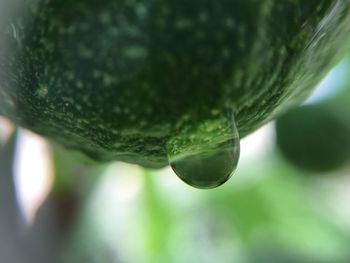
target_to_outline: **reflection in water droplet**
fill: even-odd
[[[239,144],[239,138],[232,111],[215,117],[215,119],[207,120],[201,124],[195,123],[193,120],[186,125],[200,127],[194,129],[194,133],[187,131],[192,130],[188,127],[183,127],[187,132],[179,133],[175,139],[171,140],[168,149],[168,156],[171,167],[181,180],[194,187],[205,189],[214,188],[226,182],[231,176],[235,170],[238,162],[240,149]]]
[[[9,23],[8,25],[7,23],[7,27],[6,25],[3,32],[8,36],[14,39],[17,39],[18,36],[16,28],[14,24],[13,23]]]
[[[217,145],[218,149],[213,149],[194,154],[191,154],[182,158],[171,162],[171,166],[174,171],[183,181],[192,186],[199,188],[214,188],[224,183],[229,179],[236,168],[239,154],[239,147],[237,147],[236,140],[231,140],[224,143],[228,145]]]
[[[14,39],[17,39],[17,31],[15,25],[11,23],[10,28],[11,26],[11,34]]]

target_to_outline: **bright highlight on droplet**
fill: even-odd
[[[211,119],[206,120],[204,123],[199,124],[195,120],[191,120],[181,128],[187,131],[192,129],[188,125],[199,127],[195,132],[180,132],[178,136],[169,142],[168,149],[168,156],[169,162],[173,170],[181,180],[190,185],[197,188],[206,189],[214,188],[223,184],[231,177],[237,166],[239,158],[240,146],[240,142],[232,111],[229,110],[215,116]]]

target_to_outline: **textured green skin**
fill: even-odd
[[[37,0],[33,1],[17,0],[0,20],[1,39],[0,54],[0,114],[4,115],[21,125],[61,143],[67,147],[80,150],[98,160],[121,160],[150,167],[161,167],[167,165],[167,141],[174,136],[177,122],[186,116],[199,116],[193,125],[206,121],[209,112],[230,106],[234,111],[240,136],[245,136],[271,119],[281,111],[302,100],[345,51],[350,34],[350,1],[300,0],[271,1],[249,0],[104,0]],[[9,29],[11,24],[16,27],[16,40]]]

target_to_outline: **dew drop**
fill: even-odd
[[[232,110],[226,110],[218,115],[212,116],[201,121],[190,119],[184,124],[180,126],[180,132],[168,142],[168,160],[173,170],[180,179],[186,183],[196,188],[207,189],[218,187],[224,183],[231,177],[237,166],[239,157],[240,143],[238,134]]]

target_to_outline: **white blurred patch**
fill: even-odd
[[[123,203],[129,206],[129,202],[139,193],[142,188],[143,182],[143,170],[138,166],[119,162],[112,164],[106,169],[101,178],[100,185],[97,189],[103,189],[101,195],[107,195],[109,196],[105,199],[117,201],[119,205]]]
[[[276,140],[274,122],[270,122],[264,126],[248,136],[241,140],[240,149],[241,147],[240,162],[250,161],[253,158],[259,157],[270,154],[274,150]]]
[[[188,185],[181,180],[175,173],[169,165],[163,169],[152,171],[152,175],[154,179],[153,181],[157,188],[161,196],[165,196],[169,200],[171,200],[171,205],[177,209],[190,209],[193,205],[201,200],[207,191],[200,190]]]
[[[92,225],[98,229],[96,238],[102,243],[109,244],[118,249],[112,253],[116,253],[115,257],[121,259],[121,261],[130,262],[130,257],[134,257],[139,246],[135,246],[135,240],[140,240],[143,234],[142,229],[138,228],[140,219],[140,209],[137,205],[144,186],[144,172],[141,167],[134,165],[119,162],[112,164],[102,173],[94,191],[87,202],[87,214],[84,216],[86,221],[90,221]]]
[[[18,133],[15,158],[14,163],[14,177],[18,201],[19,201],[20,208],[27,223],[30,224],[34,221],[36,212],[49,194],[53,184],[54,173],[50,150],[47,142],[43,138],[23,129],[19,129]]]

